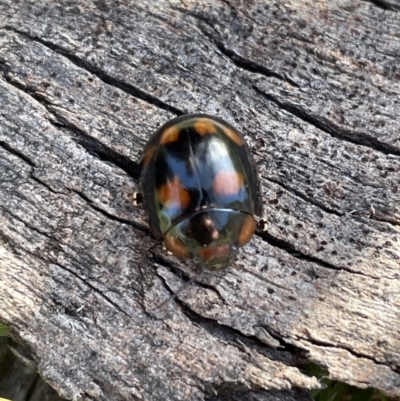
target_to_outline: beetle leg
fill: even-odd
[[[164,243],[162,245],[162,251],[166,253],[166,254],[170,256],[174,254],[173,253],[169,251],[166,247]]]
[[[263,232],[267,231],[268,226],[267,223],[266,219],[262,218],[264,219],[260,219],[257,224],[257,228],[258,230]]]
[[[139,192],[135,192],[133,195],[133,204],[136,206],[143,204],[143,194]]]

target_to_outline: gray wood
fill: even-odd
[[[90,400],[241,400],[310,399],[306,390],[320,386],[317,379],[302,373],[301,366],[310,360],[328,369],[329,377],[363,388],[374,387],[388,395],[400,396],[400,189],[400,70],[400,18],[395,1],[312,1],[158,0],[150,2],[0,0],[0,319],[10,324],[18,337],[30,350],[40,375],[64,398]],[[237,126],[245,135],[260,168],[268,229],[242,250],[235,264],[226,271],[204,274],[162,308],[156,308],[193,275],[193,266],[166,255],[150,234],[143,211],[132,206],[132,193],[137,190],[138,164],[145,141],[160,124],[179,114],[199,111],[219,115]]]

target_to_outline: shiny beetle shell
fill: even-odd
[[[238,247],[245,245],[253,236],[256,226],[255,216],[262,216],[262,203],[258,175],[252,158],[240,133],[222,119],[202,114],[189,114],[171,120],[156,131],[150,139],[145,149],[141,163],[141,177],[140,184],[145,208],[148,214],[151,231],[157,239],[163,240],[166,248],[176,256],[183,259],[191,258],[210,269],[220,269],[226,267],[237,252]]]

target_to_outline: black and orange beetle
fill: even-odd
[[[166,249],[181,259],[192,258],[203,266],[210,269],[220,269],[226,267],[235,255],[239,247],[249,242],[255,231],[257,223],[255,217],[262,215],[262,203],[259,180],[255,165],[241,134],[229,124],[221,119],[204,114],[189,114],[172,119],[156,131],[147,143],[141,162],[140,197],[148,214],[151,231],[157,239],[163,240]]]

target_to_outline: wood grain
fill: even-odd
[[[310,400],[307,390],[320,386],[318,380],[303,373],[302,366],[312,361],[327,369],[330,378],[363,388],[373,387],[390,396],[400,396],[400,153],[399,16],[396,1],[319,1],[159,0],[150,2],[116,1],[0,0],[0,320],[10,324],[17,338],[28,346],[41,376],[64,398],[88,400]],[[144,212],[132,206],[132,194],[138,189],[138,165],[145,141],[167,119],[189,112],[205,112],[225,118],[243,132],[260,169],[268,230],[256,236],[227,271],[196,276],[192,265],[168,256],[150,234]],[[162,309],[156,307],[192,277],[193,281]]]

